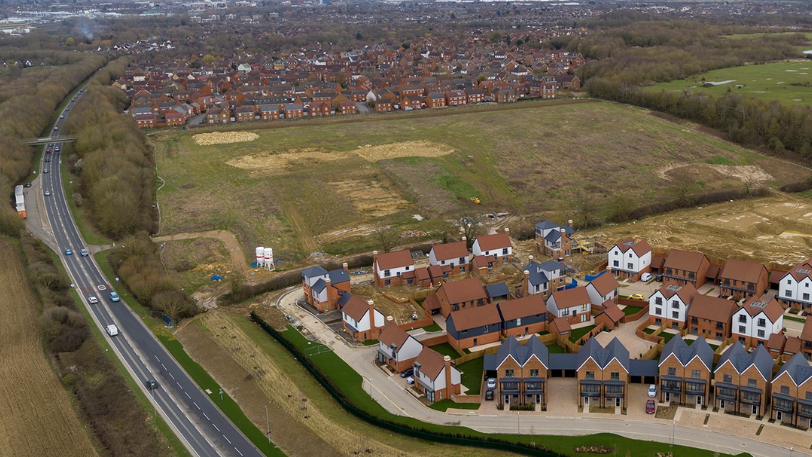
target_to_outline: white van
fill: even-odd
[[[111,325],[106,326],[106,331],[108,335],[112,337],[118,335],[119,331],[116,325]]]
[[[650,273],[646,272],[641,275],[641,281],[647,282],[648,281],[652,279],[652,275]]]

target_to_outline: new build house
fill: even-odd
[[[608,252],[608,266],[611,270],[612,274],[621,279],[628,279],[634,281],[638,281],[643,273],[650,272],[652,260],[652,251],[650,246],[645,239],[635,242],[632,238],[628,238],[613,246]]]
[[[812,428],[812,380],[812,368],[802,354],[794,354],[778,371],[771,384],[771,405],[770,418],[780,423],[807,428]]]
[[[302,282],[305,299],[310,304],[320,311],[324,312],[337,309],[339,296],[345,292],[350,292],[351,287],[347,264],[343,263],[343,268],[335,270],[328,271],[319,266],[308,268],[302,271]]]
[[[451,396],[460,394],[461,384],[461,375],[459,370],[451,364],[451,360],[449,356],[444,356],[429,348],[424,348],[413,362],[415,385],[420,393],[425,394],[428,401],[433,402],[451,398]]]
[[[517,299],[501,301],[496,305],[502,318],[502,332],[503,336],[510,337],[510,336],[519,337],[541,332],[547,329],[547,312],[544,300],[540,295],[531,295]]]
[[[509,230],[505,227],[505,231],[501,233],[480,236],[473,242],[472,251],[474,256],[481,256],[492,257],[502,264],[509,264],[512,258],[512,244],[509,235]]]
[[[798,310],[807,310],[812,308],[812,259],[808,259],[796,265],[787,272],[780,280],[777,297],[782,302],[785,307],[791,307]]]
[[[603,273],[589,283],[585,287],[592,305],[598,305],[607,308],[618,304],[618,294],[619,284],[614,276],[607,273]]]
[[[413,363],[424,347],[418,340],[390,321],[388,316],[386,325],[378,338],[379,342],[378,346],[377,359],[379,363],[387,365],[395,371],[400,372],[412,367]]]
[[[591,406],[606,407],[627,407],[627,388],[629,379],[630,363],[628,351],[616,337],[604,348],[595,338],[588,340],[578,352],[576,374],[578,385],[578,405],[585,407]]]
[[[370,300],[366,301],[350,293],[345,293],[339,301],[341,308],[344,330],[350,334],[354,340],[361,342],[373,339],[377,339],[385,323],[384,315],[374,307],[374,303]]]
[[[772,377],[772,369],[775,362],[764,346],[760,345],[750,354],[740,343],[736,342],[728,347],[722,355],[714,370],[715,388],[715,406],[724,411],[762,416],[765,412],[767,395]]]
[[[564,317],[572,324],[587,322],[591,320],[591,302],[585,287],[576,287],[571,289],[556,291],[548,298],[546,302],[548,314],[548,319],[554,319]]]
[[[428,256],[430,265],[435,266],[440,266],[443,270],[443,277],[447,279],[449,275],[458,275],[467,273],[469,270],[469,254],[465,237],[460,241],[435,245],[431,249]]]
[[[492,343],[500,341],[501,329],[501,317],[498,310],[497,305],[487,305],[480,307],[463,309],[449,313],[446,319],[446,326],[448,337],[448,341],[451,345],[461,349]]]
[[[464,309],[478,307],[488,304],[488,297],[485,289],[477,278],[468,278],[460,280],[443,283],[437,290],[436,296],[440,304],[440,314],[446,317],[452,312]]]
[[[687,320],[690,334],[697,336],[702,336],[706,338],[721,341],[730,336],[730,327],[732,315],[736,307],[736,303],[730,300],[698,294],[693,299],[687,314]]]
[[[758,263],[733,259],[728,259],[720,275],[720,296],[725,297],[731,296],[738,300],[743,298],[747,299],[753,297],[757,298],[762,296],[766,292],[769,282],[769,273],[765,266]]]
[[[573,249],[573,244],[572,236],[574,231],[570,225],[560,226],[550,221],[543,221],[535,224],[535,240],[538,251],[543,254],[552,257],[556,259],[571,256]]]
[[[701,253],[672,249],[666,258],[662,268],[662,280],[665,285],[674,285],[683,286],[689,283],[696,288],[700,287],[705,283],[708,270],[710,267],[710,262],[706,256]]]
[[[649,297],[649,302],[650,324],[661,325],[677,330],[684,328],[686,323],[688,309],[697,293],[697,289],[690,283],[684,286],[672,285],[663,286],[657,291]]]
[[[783,309],[776,299],[765,301],[752,297],[734,312],[732,320],[731,336],[739,341],[742,345],[755,347],[759,344],[766,344],[773,335],[782,333],[783,325]]]
[[[529,262],[525,267],[523,271],[523,275],[522,285],[519,291],[519,295],[535,295],[539,294],[546,298],[555,290],[565,288],[565,278],[562,264],[555,261],[546,261],[542,263],[538,263],[533,260],[533,256],[529,256]]]
[[[384,253],[379,255],[377,251],[373,251],[373,274],[375,284],[379,287],[384,287],[402,285],[413,284],[415,280],[414,271],[414,263],[412,259],[410,251],[406,250]]]
[[[548,349],[537,337],[531,337],[523,346],[514,336],[509,336],[500,346],[495,358],[495,368],[497,375],[496,397],[502,405],[517,404],[533,404],[546,405],[545,385],[548,369]]]
[[[660,381],[659,398],[660,402],[674,402],[682,404],[706,406],[710,398],[711,372],[713,365],[713,350],[701,336],[689,346],[680,335],[675,335],[663,348],[658,365]]]

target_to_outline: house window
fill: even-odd
[[[391,284],[391,280],[387,279],[386,279],[384,284],[386,285],[384,286],[390,286]]]
[[[594,380],[594,372],[590,371],[587,371],[585,377],[585,379],[590,380]]]
[[[564,308],[566,309],[561,310],[561,315],[563,316],[567,316],[571,313],[570,312],[569,308]]]
[[[619,262],[620,261],[616,260],[614,261],[613,262],[613,266],[615,267],[619,267]]]
[[[700,370],[692,370],[692,378],[696,379],[700,379],[701,377]]]
[[[732,376],[728,374],[724,374],[723,377],[723,382],[728,383],[732,383]]]
[[[386,277],[391,276],[391,274],[390,270],[385,270],[384,272],[384,276]]]
[[[810,294],[808,293],[803,293],[802,296],[803,300],[808,301],[810,296]]]
[[[662,309],[658,307],[659,308],[655,308],[655,315],[662,315]]]
[[[539,375],[539,370],[537,369],[531,369],[530,372],[530,377],[538,377]]]
[[[613,372],[611,373],[610,374],[610,379],[615,381],[619,380],[619,373],[617,372]]]
[[[581,304],[581,311],[583,312],[587,311],[588,304],[587,306],[587,304],[583,304],[582,306]]]
[[[669,367],[667,370],[667,374],[670,376],[676,376],[676,368],[672,367]]]
[[[672,303],[672,309],[678,309],[679,307],[679,302],[677,300],[673,300]]]
[[[516,320],[516,324],[517,326],[521,326],[521,318],[517,318]]]
[[[748,387],[752,388],[756,388],[757,387],[757,383],[756,379],[750,378],[748,380]]]
[[[746,327],[744,326],[739,326],[739,332],[737,333],[744,334],[746,333]]]
[[[789,279],[785,282],[789,285],[791,284],[791,280]]]
[[[760,338],[765,338],[765,330],[761,329],[760,329],[758,330],[757,331],[757,337]]]
[[[633,263],[627,263],[627,268],[631,270],[632,268],[633,270]]]
[[[484,325],[486,326],[483,326],[483,332],[487,333],[488,331],[488,325]]]
[[[502,255],[507,255],[508,253],[508,248],[503,248],[502,251]]]
[[[784,294],[786,297],[791,298],[792,296],[792,292],[790,290],[786,290]]]
[[[460,271],[461,273],[465,273],[466,271],[466,267],[463,265],[460,266]]]
[[[747,321],[747,319],[745,315],[740,315],[739,320],[740,323],[746,323]]]
[[[505,257],[503,259],[503,264],[507,264],[508,263],[508,259],[509,258]]]
[[[672,318],[674,319],[678,319],[679,317],[679,312],[677,311],[673,311],[672,314]]]
[[[505,372],[505,377],[513,377],[514,375],[514,370],[512,369],[506,369]]]
[[[783,395],[789,395],[789,387],[787,386],[781,386],[780,389],[780,393]]]
[[[662,298],[660,297],[656,297],[655,300],[655,304],[660,305],[662,305],[663,301],[662,303]]]
[[[447,261],[443,260],[439,263],[441,263],[441,265],[445,265],[446,262]]]
[[[758,326],[763,327],[767,326],[766,325],[766,320],[764,318],[760,318],[758,321]]]

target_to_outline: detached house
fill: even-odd
[[[546,407],[545,385],[548,369],[548,349],[537,337],[530,338],[524,346],[513,336],[509,336],[501,345],[493,360],[494,369],[497,373],[497,386],[495,395],[500,403],[504,405],[515,404],[538,404]]]
[[[474,256],[488,256],[496,259],[503,264],[510,263],[512,256],[512,245],[509,236],[509,231],[506,227],[504,232],[495,234],[481,236],[476,239],[473,244],[472,249]]]
[[[690,283],[697,289],[705,283],[708,270],[710,266],[710,262],[706,256],[701,253],[672,249],[667,256],[663,265],[662,274],[663,283],[666,285],[675,285],[682,286]]]
[[[324,312],[337,309],[339,296],[346,292],[350,292],[351,288],[350,279],[346,263],[344,263],[343,268],[335,270],[329,272],[320,266],[311,267],[302,271],[302,282],[305,299],[311,305],[321,312]]]
[[[783,325],[783,309],[775,298],[767,302],[759,300],[753,296],[734,312],[732,322],[732,337],[737,339],[742,345],[755,347],[759,344],[766,344],[773,335],[782,333]]]
[[[570,256],[572,254],[573,244],[572,236],[574,231],[570,225],[560,226],[550,221],[543,221],[535,224],[535,243],[539,252],[554,258],[561,258]]]
[[[489,305],[476,308],[469,308],[452,312],[446,317],[446,326],[448,337],[448,341],[451,345],[461,349],[492,343],[499,342],[501,333],[501,317],[496,305]]]
[[[686,324],[688,309],[697,293],[696,288],[690,283],[684,286],[672,285],[662,286],[660,289],[650,296],[649,301],[650,324],[659,325],[665,324],[667,327],[676,330],[684,328]]]
[[[769,283],[769,273],[764,265],[753,262],[745,261],[734,259],[729,259],[726,263],[720,275],[720,296],[725,297],[731,296],[738,300],[742,298],[760,297],[765,293]]]
[[[502,334],[507,337],[519,337],[544,331],[547,327],[547,312],[544,300],[540,295],[530,295],[518,299],[502,301],[496,305],[502,318]]]
[[[423,346],[418,340],[390,321],[388,316],[386,325],[378,338],[379,342],[378,346],[377,359],[379,363],[388,365],[393,370],[400,372],[412,367],[415,360],[422,350]]]
[[[640,280],[641,274],[651,271],[652,255],[652,251],[650,246],[645,239],[636,242],[631,238],[627,238],[610,249],[608,253],[608,265],[614,275],[622,279],[628,279],[634,281]]]
[[[698,294],[693,299],[688,311],[687,316],[689,330],[692,335],[705,337],[706,338],[721,341],[730,336],[730,326],[732,315],[736,307],[736,303],[730,300]]]
[[[554,290],[561,289],[565,286],[565,276],[563,276],[563,266],[559,263],[551,260],[540,264],[533,260],[533,256],[529,256],[529,262],[525,267],[523,271],[523,279],[520,293],[528,295],[535,295],[539,294],[547,298]]]
[[[810,379],[812,375],[812,368],[807,360],[800,354],[796,354],[780,368],[771,384],[772,393],[770,419],[789,425],[806,428],[812,428],[812,383]]]
[[[772,376],[774,361],[764,346],[759,345],[750,355],[740,343],[735,342],[723,353],[714,371],[715,385],[715,407],[725,411],[760,416],[765,413],[767,394]]]
[[[663,348],[658,364],[660,381],[659,402],[674,402],[682,404],[706,406],[710,398],[711,376],[714,352],[703,337],[699,337],[689,346],[679,335],[675,335]]]
[[[433,266],[439,266],[443,268],[443,274],[446,279],[450,273],[450,275],[466,274],[469,270],[469,254],[464,236],[463,240],[449,243],[434,245],[429,253],[429,263]]]
[[[808,259],[791,268],[780,280],[777,297],[785,306],[800,310],[809,310],[812,306],[812,259]]]
[[[433,402],[451,398],[452,395],[459,395],[461,387],[461,374],[459,370],[451,364],[451,358],[448,356],[444,356],[429,348],[423,348],[413,363],[414,371],[415,386],[419,392],[425,394],[428,401]]]
[[[379,287],[386,287],[394,285],[414,284],[414,265],[410,251],[404,250],[380,254],[376,251],[373,251],[373,274],[375,284]]]
[[[437,290],[436,296],[440,303],[441,307],[440,313],[446,318],[450,312],[458,311],[462,309],[479,307],[488,304],[487,294],[477,278],[469,278],[461,280],[443,283]]]
[[[341,308],[344,330],[352,335],[354,340],[360,342],[378,338],[385,322],[383,314],[375,308],[372,300],[366,301],[350,293],[345,293],[338,302]]]
[[[548,319],[554,319],[562,317],[566,317],[570,324],[581,323],[590,321],[591,317],[591,302],[585,287],[576,287],[571,289],[556,291],[547,299],[546,303],[548,314]]]
[[[618,292],[619,284],[614,276],[607,273],[603,273],[586,285],[586,290],[593,306],[598,305],[607,308],[618,304]]]
[[[629,378],[630,365],[629,352],[616,337],[605,348],[594,338],[587,341],[577,354],[576,370],[578,394],[578,406],[586,408],[590,406],[603,407],[627,407],[627,389]]]

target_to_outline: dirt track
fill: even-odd
[[[0,381],[2,385],[0,392],[0,456],[18,457],[65,456],[87,457],[97,455],[79,421],[68,397],[44,357],[36,315],[36,302],[27,284],[22,264],[15,248],[7,240],[0,240],[0,258],[4,258],[4,274],[0,276],[0,367]]]

